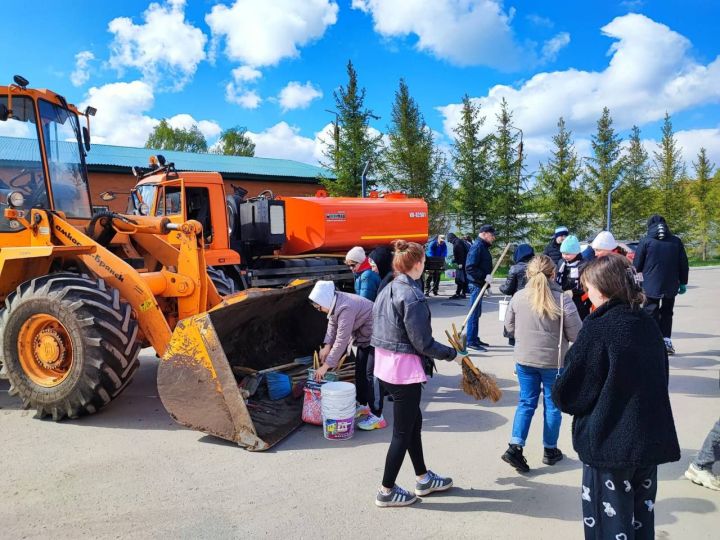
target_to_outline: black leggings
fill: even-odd
[[[645,306],[645,311],[652,315],[660,327],[661,332],[664,338],[670,338],[672,333],[673,315],[674,311],[675,297],[654,298],[648,297]]]
[[[424,475],[427,471],[424,460],[421,437],[422,417],[420,406],[422,387],[421,383],[398,385],[381,381],[382,386],[393,398],[393,435],[387,455],[382,483],[383,487],[390,489],[394,486],[405,456],[406,451],[410,455],[416,476]]]
[[[358,347],[357,351],[355,369],[356,393],[357,401],[360,405],[368,405],[373,415],[378,417],[382,416],[384,392],[381,387],[379,380],[374,375],[374,346],[368,346],[366,347]]]

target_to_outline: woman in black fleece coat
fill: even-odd
[[[553,387],[553,399],[561,410],[573,416],[573,445],[583,463],[582,502],[585,539],[654,539],[654,506],[657,487],[657,465],[679,460],[680,452],[668,392],[668,361],[662,336],[655,321],[641,309],[643,294],[631,264],[623,256],[611,255],[590,261],[582,276],[582,281],[597,309],[586,318],[576,341],[566,355],[566,368]]]

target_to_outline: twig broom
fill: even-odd
[[[489,398],[493,402],[497,402],[501,398],[502,393],[495,381],[491,376],[480,371],[473,363],[467,355],[462,358],[462,375],[461,388],[463,392],[478,400]],[[459,351],[465,350],[466,340],[466,336],[461,337],[453,323],[453,336],[447,331],[445,332],[452,346]]]

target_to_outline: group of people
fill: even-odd
[[[543,463],[553,465],[564,458],[557,445],[563,411],[573,416],[573,446],[583,463],[581,500],[586,538],[653,538],[657,466],[681,458],[668,392],[669,372],[668,355],[674,352],[670,338],[675,295],[685,293],[688,280],[687,258],[681,240],[672,234],[661,215],[648,219],[648,233],[632,256],[606,231],[600,233],[585,251],[565,227],[559,227],[541,256],[525,243],[516,248],[513,265],[500,292],[512,296],[505,319],[505,332],[513,344],[520,394],[509,443],[501,459],[522,473],[530,469],[523,452],[532,419],[543,392]],[[422,448],[420,399],[424,383],[434,370],[434,359],[459,360],[469,352],[443,345],[432,338],[431,315],[426,296],[435,279],[421,280],[427,252],[420,244],[398,240],[386,254],[392,265],[383,276],[377,263],[357,247],[349,252],[346,261],[355,273],[356,295],[338,292],[330,282],[317,282],[309,299],[329,315],[328,330],[320,358],[331,368],[353,341],[358,349],[356,378],[360,429],[375,429],[387,426],[381,412],[384,394],[393,398],[393,434],[376,500],[377,506],[400,506],[414,503],[417,497],[451,488],[452,480],[426,469]],[[462,238],[448,235],[458,267],[463,270],[471,306],[491,281],[494,228],[485,224],[469,249]],[[689,480],[713,489],[720,489],[720,480],[712,474],[712,464],[720,458],[720,422],[708,436],[701,451],[685,473]],[[417,477],[413,493],[395,484],[406,452],[410,457]],[[477,333],[482,302],[479,298],[477,311],[467,324],[467,349],[487,350]],[[374,287],[374,297],[360,298]],[[455,297],[465,294],[459,283]],[[445,243],[440,235],[433,242]]]

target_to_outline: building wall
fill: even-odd
[[[123,212],[127,209],[128,192],[135,186],[135,178],[132,174],[89,172],[89,180],[92,204],[96,206],[107,206],[110,211]],[[233,192],[233,185],[242,187],[249,191],[248,196],[254,196],[269,188],[275,195],[294,196],[313,196],[322,186],[318,183],[296,183],[279,181],[267,179],[249,180],[234,180],[225,180],[225,188],[228,195]],[[112,191],[118,193],[116,200],[107,202],[101,200],[99,194],[105,191]]]

